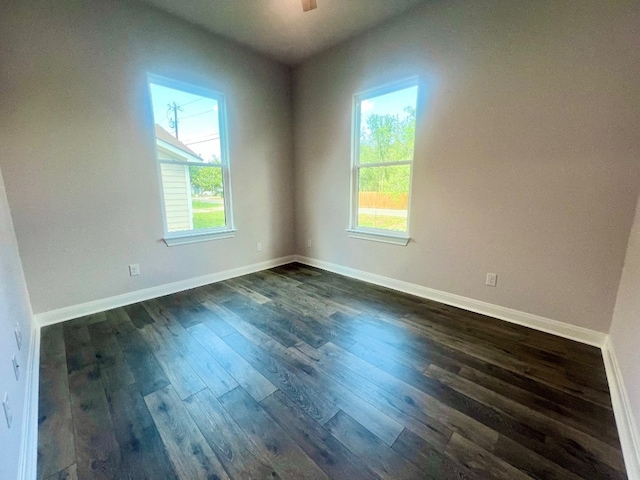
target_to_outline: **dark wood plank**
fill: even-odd
[[[170,385],[145,396],[145,401],[161,436],[171,462],[179,478],[184,479],[203,479],[230,480],[221,464],[201,433],[173,388]]]
[[[143,396],[165,387],[170,383],[141,334],[133,325],[128,318],[123,318],[121,313],[114,312],[109,321],[113,322],[114,329],[114,333],[125,357],[128,366],[136,381],[136,384]]]
[[[78,465],[74,464],[70,466],[47,478],[47,480],[78,480],[77,467]]]
[[[317,464],[332,478],[341,478],[353,480],[374,480],[380,478],[365,465],[363,461],[353,454],[331,435],[328,430],[322,427],[314,420],[305,413],[281,391],[277,391],[260,402],[265,411],[278,423],[307,454]]]
[[[248,301],[237,294],[221,304],[236,314],[244,320],[248,322],[285,346],[293,346],[299,339],[292,334],[281,327],[276,316],[269,310],[258,304]]]
[[[368,379],[383,390],[395,396],[411,407],[411,416],[422,417],[423,412],[429,412],[449,429],[457,431],[480,445],[490,449],[497,439],[497,431],[494,427],[505,429],[513,428],[521,435],[530,435],[544,442],[544,437],[532,428],[522,424],[500,417],[499,413],[483,407],[480,403],[462,395],[448,395],[445,400],[443,393],[437,398],[419,389],[368,363],[356,356],[332,344],[327,344],[318,350],[325,355],[337,361],[343,366]],[[453,393],[450,388],[447,393]]]
[[[242,318],[223,306],[213,302],[206,302],[202,304],[207,308],[214,312],[217,317],[232,327],[234,331],[227,334],[240,333],[257,345],[258,345],[273,338],[249,322],[244,321]],[[220,337],[227,336],[225,335],[220,335],[216,329],[212,328],[210,323],[206,323],[207,327],[209,328]]]
[[[371,352],[374,356],[387,358],[398,364],[400,364],[422,373],[433,362],[425,357],[417,357],[397,349],[381,342],[368,342],[365,338],[364,342],[357,342],[346,349],[352,353],[362,357],[359,352],[367,351]],[[461,368],[455,364],[454,370],[458,372]]]
[[[107,398],[115,435],[120,449],[121,460],[114,478],[123,479],[155,479],[172,480],[178,478],[170,461],[166,450],[144,400],[138,389],[135,385],[124,385],[119,388],[107,391]]]
[[[319,466],[312,461],[302,449],[263,409],[251,396],[240,387],[239,387],[219,398],[220,402],[231,415],[250,440],[254,443],[263,457],[267,458],[270,463],[282,478],[318,480],[329,478]]]
[[[218,336],[222,337],[236,333],[238,331],[222,318],[219,314],[222,309],[216,304],[208,301],[201,304],[200,306],[206,310],[207,314],[202,316],[202,323],[204,324]]]
[[[200,304],[193,304],[186,307],[180,307],[172,308],[171,312],[176,320],[186,329],[203,323],[209,325],[212,330],[222,334],[223,336],[235,332],[229,330],[229,326],[224,327],[224,321],[221,325],[218,321],[219,319],[211,310]]]
[[[538,358],[538,362],[533,362],[513,345],[503,340],[499,347],[477,339],[470,343],[456,328],[445,332],[440,329],[430,329],[426,332],[410,324],[396,325],[383,320],[383,316],[379,315],[375,318],[370,315],[363,315],[352,320],[352,324],[360,325],[361,329],[384,339],[389,343],[404,348],[412,348],[416,350],[423,350],[430,347],[434,342],[444,345],[455,350],[464,351],[486,362],[494,363],[510,370],[556,386],[568,393],[605,407],[610,408],[610,402],[606,386],[599,383],[595,385],[584,384],[567,374],[562,367],[558,365],[555,369],[546,365],[543,358]],[[575,369],[574,375],[578,373]]]
[[[624,462],[620,450],[584,433],[537,412],[508,398],[491,391],[436,367],[432,366],[424,373],[481,402],[490,405],[513,418],[536,425],[536,429],[545,434],[545,444],[549,445],[546,438],[552,438],[559,443],[567,445],[576,445],[579,453],[578,457],[571,458],[563,449],[556,450],[553,455],[557,462],[563,464],[586,463],[589,467],[604,464],[619,471],[624,471]],[[504,435],[513,439],[537,452],[549,455],[548,449],[532,441],[521,441],[520,437],[515,437],[508,431],[504,431]],[[585,471],[581,468],[574,467],[574,471],[578,470]],[[602,469],[609,470],[603,465]]]
[[[346,347],[347,351],[356,348],[364,348],[372,350],[393,360],[421,371],[427,368],[430,364],[434,363],[444,368],[457,373],[461,369],[461,364],[452,358],[445,355],[436,348],[428,347],[400,341],[396,335],[382,334],[378,337],[376,333],[356,322],[355,317],[338,312],[327,319],[348,335],[354,341],[354,345]]]
[[[475,476],[471,471],[459,463],[449,458],[436,449],[429,443],[409,430],[405,429],[400,435],[394,444],[392,448],[407,460],[416,465],[426,478],[437,480],[480,480],[480,478]]]
[[[217,396],[224,394],[239,385],[234,378],[223,368],[180,324],[173,324],[166,327],[160,325],[157,330],[163,341],[174,345],[210,390]]]
[[[506,414],[500,409],[489,403],[484,403],[468,392],[457,390],[448,384],[433,380],[405,366],[376,355],[366,350],[359,351],[359,358],[365,357],[368,363],[376,366],[379,370],[373,369],[361,360],[354,361],[348,354],[328,345],[327,348],[332,348],[332,354],[343,359],[342,362],[348,362],[362,374],[367,373],[380,377],[381,386],[398,395],[405,395],[403,385],[414,387],[442,404],[446,405],[482,423],[497,432],[507,432],[515,439],[523,439],[531,444],[537,441],[540,448],[543,444],[545,439],[545,432],[539,430],[522,417]],[[461,434],[465,432],[463,424],[459,424],[456,428]],[[438,368],[438,371],[446,371],[434,366],[428,368]],[[391,375],[385,377],[380,372]],[[385,382],[389,387],[383,386]]]
[[[466,467],[480,478],[489,478],[499,480],[529,480],[532,478],[499,458],[458,434],[454,433],[448,447],[445,452],[448,456]]]
[[[203,391],[187,399],[185,405],[191,416],[212,449],[225,468],[233,478],[242,479],[279,479],[280,477],[254,444],[250,441],[231,416],[219,402],[210,390]]]
[[[467,366],[485,374],[497,378],[524,390],[543,397],[560,406],[578,411],[595,420],[610,424],[615,422],[611,410],[578,397],[530,377],[511,371],[489,362],[477,358],[464,352],[433,342],[426,349],[429,353],[429,359],[436,365],[444,369],[457,373],[463,366]],[[458,369],[448,367],[451,361],[458,365]],[[420,356],[420,352],[412,352]],[[424,347],[421,351],[425,351]],[[604,368],[602,364],[600,368]]]
[[[43,327],[41,334],[38,418],[38,429],[37,478],[42,479],[47,478],[74,463],[76,456],[74,442],[68,440],[73,438],[73,423],[69,393],[65,347],[62,324]]]
[[[382,442],[374,435],[342,411],[339,411],[326,425],[332,435],[362,459],[374,471],[383,479],[416,479],[422,476],[414,465],[404,460],[398,453]]]
[[[268,303],[270,299],[248,287],[237,279],[229,279],[226,283],[229,287],[242,295],[246,296],[250,300],[254,302],[259,304],[263,304]]]
[[[321,392],[303,382],[293,373],[259,347],[257,347],[238,333],[224,338],[224,341],[270,381],[274,385],[285,393],[304,411],[316,421],[322,424],[334,416],[338,409],[334,404],[327,400]]]
[[[301,282],[295,282],[295,286],[289,283],[286,278],[275,274],[267,275],[260,275],[266,272],[260,272],[246,277],[239,278],[238,281],[245,282],[254,289],[270,299],[270,304],[278,307],[285,306],[290,310],[302,315],[308,315],[324,317],[329,316],[338,311],[336,306],[307,294],[296,287]]]
[[[502,460],[526,473],[533,478],[538,479],[544,479],[551,478],[561,480],[578,480],[583,478],[559,465],[515,442],[501,435],[492,453]]]
[[[299,378],[325,395],[337,408],[341,409],[376,435],[388,445],[392,445],[404,427],[366,401],[366,399],[357,395],[322,371],[316,368],[310,360],[293,347],[286,349],[274,341],[262,343],[262,348],[277,359],[291,370],[297,372]]]
[[[501,364],[517,372],[522,372],[546,382],[552,382],[573,394],[607,407],[611,407],[608,397],[608,389],[605,375],[594,373],[584,363],[523,347],[517,342],[505,341],[504,336],[490,335],[484,336],[478,333],[471,334],[462,329],[451,329],[422,317],[419,324],[413,322],[403,325],[405,329],[409,326],[418,339],[425,338],[433,339],[459,349],[465,344],[468,351],[479,358]]]
[[[80,370],[90,364],[95,362],[95,354],[87,326],[83,324],[64,323],[63,327],[67,366],[68,374]]]
[[[540,395],[535,394],[509,383],[469,367],[465,366],[460,370],[459,375],[463,378],[528,407],[542,414],[593,437],[605,441],[611,446],[618,450],[620,445],[615,425],[609,418],[607,422],[598,416],[592,417],[586,412],[555,403]]]
[[[388,416],[436,446],[444,448],[450,438],[452,431],[440,422],[419,408],[411,399],[401,399],[379,387],[369,380],[352,371],[333,359],[316,350],[304,344],[299,344],[295,347],[311,361],[315,362],[316,367],[346,387],[352,390]],[[491,446],[497,441],[498,434],[476,422],[475,437],[481,443]]]
[[[189,333],[199,342],[209,355],[213,357],[235,380],[241,386],[256,400],[258,401],[274,392],[276,388],[265,376],[215,334],[203,325],[199,325],[189,329]]]
[[[124,310],[127,314],[131,321],[138,329],[142,329],[147,325],[153,324],[155,322],[143,306],[144,305],[137,303],[139,304],[135,304],[123,307]]]
[[[298,341],[302,341],[314,347],[318,347],[326,343],[334,336],[324,325],[316,321],[313,316],[307,315],[301,315],[280,305],[279,307],[270,303],[263,306],[266,310],[272,311],[272,317],[282,329],[292,334]]]
[[[107,402],[98,366],[94,363],[74,372],[69,375],[69,387],[74,425],[74,434],[76,449],[78,478],[111,479],[120,462],[120,451],[116,440]]]
[[[184,399],[206,388],[206,386],[187,361],[183,357],[178,349],[169,341],[162,336],[154,325],[148,325],[140,331],[168,379],[180,398]]]
[[[102,380],[104,385],[107,390],[133,384],[135,380],[127,363],[121,348],[117,341],[114,328],[111,322],[105,321],[99,323],[89,324],[88,328],[94,350],[96,361],[100,369]]]

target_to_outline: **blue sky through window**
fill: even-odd
[[[195,152],[206,162],[211,162],[214,157],[221,158],[221,150],[218,107],[218,101],[213,99],[156,84],[150,82],[154,121],[172,135],[177,136],[171,122],[174,118],[174,112],[168,105],[178,104],[179,108],[177,113],[178,121],[178,140]]]
[[[368,99],[361,100],[361,114],[364,125],[366,122],[366,118],[372,114],[385,115],[398,115],[402,118],[406,117],[405,107],[410,106],[416,108],[418,87],[413,86],[408,88],[396,91]]]

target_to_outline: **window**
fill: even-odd
[[[410,190],[414,149],[418,84],[417,79],[412,79],[357,95],[354,99],[354,126],[353,139],[351,227],[348,232],[351,237],[382,241],[406,245],[410,239],[408,231]]]
[[[163,198],[165,241],[168,246],[233,236],[230,183],[226,133],[224,96],[219,94],[155,76],[148,76],[153,112],[157,163]]]

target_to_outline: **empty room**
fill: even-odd
[[[0,480],[149,479],[215,479],[640,480],[640,2],[627,0],[0,0]]]

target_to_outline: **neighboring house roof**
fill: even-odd
[[[161,126],[157,124],[155,126],[155,133],[158,146],[185,158],[185,160],[203,162],[205,161],[186,145],[172,135]]]

